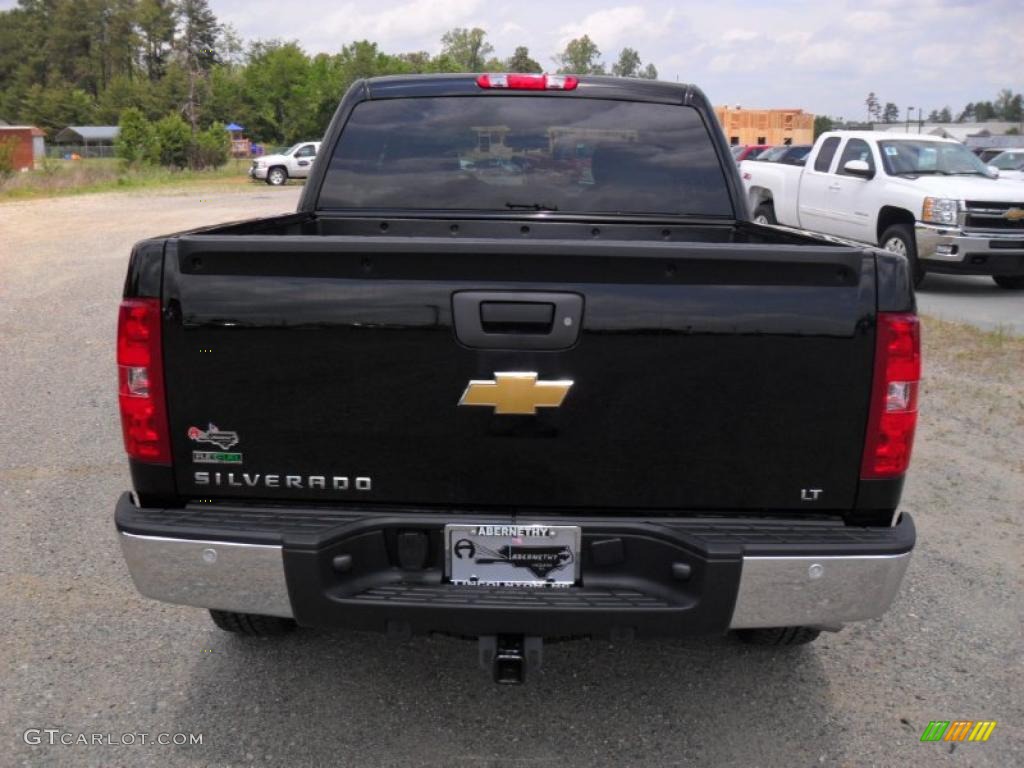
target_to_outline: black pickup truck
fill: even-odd
[[[434,632],[479,639],[480,657],[501,682],[517,682],[539,658],[543,639],[727,632],[756,643],[797,644],[849,622],[879,617],[893,601],[915,542],[915,526],[897,508],[913,441],[920,373],[919,330],[906,260],[895,254],[750,221],[734,162],[705,96],[692,86],[614,78],[528,75],[454,75],[371,79],[356,83],[340,103],[296,212],[142,241],[133,250],[120,314],[118,352],[121,415],[134,488],[116,503],[116,525],[132,579],[149,598],[207,608],[220,628],[248,634],[279,633],[297,624],[382,631],[398,637]]]

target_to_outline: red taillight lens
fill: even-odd
[[[163,382],[161,338],[161,311],[159,298],[125,299],[120,306],[117,342],[117,355],[119,386],[119,403],[125,448],[130,458],[149,463],[171,464],[171,456]]]
[[[566,75],[525,74],[484,74],[477,77],[477,83],[479,87],[489,89],[532,90],[574,90],[578,85],[579,81],[577,77]]]
[[[877,327],[875,365],[867,435],[862,463],[861,478],[872,479],[897,477],[905,473],[909,464],[917,418],[919,384],[921,374],[920,329],[918,318],[912,314],[879,313]]]

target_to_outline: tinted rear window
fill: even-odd
[[[708,132],[696,110],[690,107],[591,99],[530,96],[412,98],[363,102],[356,107],[332,156],[320,194],[319,208],[421,209],[434,210],[529,210],[533,207],[573,213],[594,212],[685,214],[732,217],[733,213],[721,167]]]

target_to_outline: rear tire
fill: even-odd
[[[280,186],[285,184],[288,179],[288,174],[286,169],[280,166],[276,166],[268,169],[266,180],[267,184],[274,186]]]
[[[992,277],[997,286],[1004,289],[1011,290],[1019,290],[1024,289],[1024,276],[1003,276],[997,275]]]
[[[919,287],[923,281],[926,273],[920,263],[917,255],[916,240],[912,227],[907,224],[896,224],[887,228],[880,239],[879,245],[882,249],[905,256],[908,262],[914,287]]]
[[[763,202],[756,207],[753,216],[753,221],[758,224],[767,225],[774,225],[778,223],[774,212],[774,208],[772,202]]]
[[[793,646],[811,643],[820,635],[820,630],[801,626],[789,627],[748,629],[735,630],[737,636],[745,643],[755,645],[780,646]]]
[[[229,632],[250,636],[277,636],[285,634],[293,630],[296,626],[295,620],[279,617],[240,613],[210,609],[210,615],[215,625],[222,630]]]

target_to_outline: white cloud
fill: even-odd
[[[560,48],[571,40],[586,34],[594,40],[606,55],[610,55],[612,50],[626,45],[636,48],[644,42],[661,38],[668,34],[675,14],[671,9],[656,17],[650,15],[646,9],[638,5],[614,7],[593,12],[578,21],[570,22],[561,26]]]

